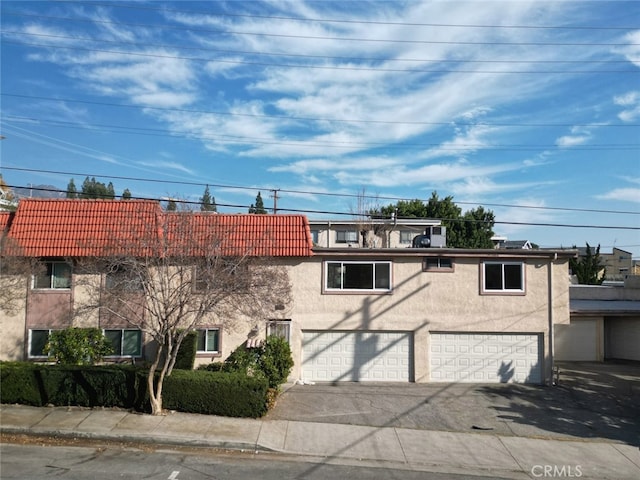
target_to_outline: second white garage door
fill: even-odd
[[[376,332],[304,331],[303,336],[303,352],[302,379],[309,381],[355,381],[406,382],[410,381],[411,351],[411,334],[406,332]]]
[[[430,363],[431,381],[435,382],[518,383],[542,383],[542,343],[540,335],[534,334],[444,333],[431,333]]]

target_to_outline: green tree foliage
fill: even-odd
[[[204,191],[203,195],[200,199],[200,210],[202,211],[217,212],[217,207],[215,201],[215,197],[210,196],[209,186],[207,185]]]
[[[491,240],[495,219],[493,212],[485,209],[481,206],[463,213],[460,207],[455,204],[451,195],[444,198],[439,198],[437,192],[434,192],[426,203],[418,199],[407,201],[402,200],[381,208],[379,212],[371,212],[375,215],[380,215],[388,217],[395,213],[398,218],[427,218],[440,219],[442,223],[447,229],[447,246],[455,248],[492,248],[493,244]]]
[[[79,198],[78,197],[77,188],[76,186],[73,178],[71,178],[68,184],[66,194],[66,198],[73,199]]]
[[[254,348],[248,348],[242,345],[235,349],[225,361],[222,370],[229,372],[239,372],[246,375],[266,378],[270,388],[277,389],[279,385],[285,382],[294,364],[289,343],[283,338],[271,335],[261,346]],[[212,365],[201,367],[204,369],[216,370],[219,364],[210,364]]]
[[[169,199],[167,202],[166,207],[166,211],[177,211],[177,204],[174,199]]]
[[[132,195],[129,189],[127,187],[123,192],[122,196],[122,200],[127,200],[131,199]]]
[[[570,259],[569,264],[571,272],[575,275],[579,284],[592,285],[601,285],[604,280],[606,271],[600,260],[600,245],[594,249],[586,242],[586,255],[575,259]]]
[[[268,213],[264,206],[263,200],[261,196],[261,192],[258,192],[256,199],[255,204],[252,204],[249,209],[249,213],[260,214],[266,214]]]
[[[97,328],[79,328],[74,327],[61,330],[53,331],[45,348],[45,352],[58,363],[76,365],[91,365],[101,360],[103,356],[110,354],[113,351],[111,343],[105,338],[101,330]]]
[[[86,177],[82,185],[82,189],[77,198],[94,199],[115,199],[115,192],[113,184],[109,182],[108,186],[101,182],[96,181],[95,177],[90,178]]]

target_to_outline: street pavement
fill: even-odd
[[[513,478],[576,477],[594,479],[640,479],[640,451],[637,446],[615,442],[563,440],[397,428],[275,420],[232,418],[173,412],[160,417],[120,410],[67,407],[50,407],[40,408],[16,405],[0,405],[1,430],[3,434],[30,434],[82,439],[124,442],[154,443],[160,445],[237,449],[252,452],[269,451],[320,458],[326,461],[373,461],[388,465],[406,465],[437,472],[468,473],[490,477]]]
[[[363,416],[361,410],[329,412],[321,403],[333,404],[327,385],[289,385],[273,412],[261,419],[232,418],[174,412],[159,416],[115,409],[68,407],[35,407],[0,404],[0,427],[3,435],[16,434],[38,435],[72,439],[124,442],[190,447],[216,448],[306,456],[325,462],[365,462],[439,472],[481,475],[491,478],[541,478],[640,479],[640,453],[636,418],[629,419],[627,404],[637,405],[639,400],[635,374],[637,366],[628,371],[604,369],[601,375],[592,375],[593,368],[587,369],[579,369],[564,380],[573,404],[551,404],[548,409],[523,410],[519,416],[513,413],[532,400],[559,401],[564,394],[555,387],[535,387],[529,392],[517,386],[506,390],[496,386],[475,386],[466,388],[489,390],[467,391],[469,405],[452,408],[448,419],[439,424],[435,420],[445,409],[430,417],[418,415],[417,420],[401,405],[388,405],[397,400],[392,396],[386,398],[388,414],[377,421],[371,411]],[[491,428],[504,422],[504,404],[500,401],[490,416],[486,411],[497,405],[486,405],[477,399],[479,395],[487,399],[505,398],[512,403],[517,396],[517,407],[510,406],[509,429]],[[316,392],[317,412],[305,414],[309,397],[301,403],[297,392]],[[348,389],[385,389],[385,385],[346,385],[344,390],[335,390],[339,398],[348,399]],[[425,393],[414,389],[414,385],[396,387],[396,391],[407,390],[422,400],[417,404],[436,404],[434,397],[419,397]],[[591,426],[596,435],[584,435],[575,424],[592,417]],[[585,418],[574,412],[565,417],[554,413],[566,409],[584,409]],[[601,384],[608,398],[595,399],[592,393]],[[455,395],[437,397],[445,404],[455,405]],[[464,387],[452,386],[444,390],[462,395]],[[568,429],[548,427],[563,420],[570,425]],[[347,400],[345,406],[361,409],[360,401]],[[605,408],[606,421],[598,420],[598,408]],[[475,403],[475,411],[459,412]],[[580,379],[579,385],[571,386],[571,380]],[[451,419],[457,416],[463,418],[457,423]],[[584,398],[577,390],[587,391]],[[525,429],[523,419],[531,424]],[[523,426],[520,430],[514,429],[515,424]],[[281,418],[289,410],[289,418]],[[613,434],[616,426],[621,433]],[[539,417],[551,417],[543,422]]]

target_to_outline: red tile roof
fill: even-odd
[[[1,212],[0,213],[0,234],[2,234],[5,230],[8,227],[13,215],[13,212],[3,211]]]
[[[206,213],[164,213],[157,201],[137,200],[56,200],[26,199],[21,201],[9,231],[9,236],[25,255],[37,257],[80,257],[114,255],[142,255],[157,254],[168,244],[175,254],[184,253],[184,248],[195,254],[247,255],[252,256],[312,256],[312,243],[308,221],[304,215],[264,215],[242,214],[233,215]]]

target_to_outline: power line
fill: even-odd
[[[140,5],[128,5],[121,3],[107,3],[60,0],[53,0],[52,3],[62,3],[95,5],[102,6],[162,12],[203,14],[212,16],[227,17],[271,19],[306,22],[343,23],[349,24],[409,26],[443,27],[448,28],[452,27],[461,28],[522,29],[549,29],[572,30],[626,30],[638,28],[639,27],[605,26],[579,26],[515,25],[460,24],[426,23],[365,20],[333,19],[308,17],[310,18],[289,17],[277,15],[242,14],[236,14],[217,12],[210,12],[199,10],[189,10],[179,9],[157,8]]]
[[[401,149],[430,147],[445,151],[467,151],[471,150],[496,151],[536,151],[540,149],[563,149],[564,147],[554,144],[462,144],[456,143],[456,146],[442,146],[438,143],[424,143],[402,142],[402,144],[390,144],[383,142],[323,142],[298,140],[279,141],[275,139],[227,135],[222,134],[212,135],[196,135],[189,132],[139,127],[124,126],[109,124],[100,124],[69,122],[51,119],[42,119],[31,117],[9,116],[0,119],[8,127],[12,127],[6,122],[19,121],[67,128],[71,128],[111,133],[181,138],[186,138],[204,140],[221,140],[229,143],[275,145],[316,148],[314,147],[342,148],[365,147],[384,147],[388,149]],[[571,147],[571,151],[594,151],[605,150],[609,151],[632,150],[640,149],[640,144],[589,144],[591,145]],[[117,129],[115,131],[106,129]]]
[[[493,224],[544,227],[581,228],[599,229],[622,230],[640,230],[640,227],[599,225],[585,225],[556,223],[524,222],[493,221]],[[282,208],[278,206],[278,210],[292,213],[303,214],[320,214],[339,215],[360,216],[369,217],[369,214],[360,214],[349,212],[326,211],[302,209]],[[65,190],[52,189],[40,187],[5,185],[10,188],[29,188],[33,190],[62,193],[72,193]],[[453,219],[449,218],[442,218],[438,219],[445,222],[488,223],[481,220],[458,218]],[[171,200],[177,203],[192,205],[199,205],[202,203],[198,201],[181,200],[172,198]],[[216,206],[220,206],[238,208],[250,208],[246,205],[228,204],[221,204],[216,202]],[[149,197],[135,197],[133,196],[129,199],[141,200],[166,201],[166,199],[161,199]],[[97,195],[101,198],[110,199],[117,197],[120,198],[123,196],[114,195],[114,197],[107,195]]]
[[[166,25],[125,22],[118,22],[106,20],[73,18],[50,15],[33,14],[11,11],[3,11],[3,15],[19,16],[24,17],[97,24],[116,25],[128,27],[140,27],[179,30],[227,35],[241,35],[298,39],[344,41],[354,42],[403,44],[472,45],[528,46],[551,46],[594,47],[606,46],[611,47],[619,47],[640,45],[636,43],[614,43],[610,42],[594,43],[559,42],[502,42],[478,41],[474,42],[456,41],[418,40],[343,37],[280,34],[260,32],[248,32],[231,30],[185,27],[173,25]]]
[[[421,125],[450,126],[454,124],[458,126],[491,126],[514,127],[619,127],[632,128],[639,127],[640,124],[630,123],[572,123],[568,124],[556,123],[515,123],[493,122],[461,122],[453,120],[446,122],[402,121],[398,121],[367,119],[345,119],[314,117],[305,117],[282,115],[256,114],[247,113],[227,112],[212,110],[190,109],[151,106],[109,102],[104,102],[56,97],[51,97],[4,92],[0,92],[1,96],[51,101],[86,104],[115,107],[142,109],[187,113],[209,114],[236,117],[266,118],[322,122],[378,124],[407,125]]]
[[[399,69],[364,67],[357,67],[333,65],[318,65],[280,64],[264,62],[255,62],[243,60],[214,59],[210,58],[192,57],[135,52],[102,49],[74,46],[30,43],[24,42],[4,41],[4,44],[18,45],[91,52],[110,53],[139,57],[152,58],[179,59],[193,61],[221,63],[226,64],[259,66],[264,67],[272,67],[306,69],[385,72],[400,73],[467,73],[490,74],[614,74],[638,74],[637,70],[525,70],[521,71],[507,70],[471,70],[455,69],[447,70],[425,69]]]
[[[165,180],[144,178],[123,176],[105,175],[99,175],[76,172],[44,170],[40,169],[33,169],[18,167],[7,167],[5,166],[0,168],[5,170],[53,174],[58,175],[85,177],[96,177],[114,180],[138,181],[143,182],[193,186],[209,186],[217,188],[251,190],[264,190],[273,191],[273,188],[263,186],[251,187],[210,183]],[[593,213],[636,215],[640,215],[640,212],[611,210],[570,208],[566,207],[546,207],[526,205],[503,204],[491,203],[484,203],[483,205],[491,207],[514,208]],[[284,189],[278,188],[278,192],[297,194],[349,198],[364,198],[372,200],[410,201],[410,199],[400,197],[384,196],[376,196],[353,194],[335,193]],[[461,201],[455,203],[463,205],[478,205],[478,202],[465,202]]]
[[[73,36],[15,31],[0,30],[2,34],[66,39],[84,42],[90,42],[120,45],[129,45],[139,47],[168,48],[172,49],[201,51],[213,53],[250,55],[255,56],[273,56],[346,61],[354,61],[398,62],[449,63],[464,63],[533,64],[629,64],[628,60],[536,60],[518,59],[486,60],[464,59],[455,60],[449,59],[432,59],[400,58],[340,56],[319,55],[238,50],[228,50],[180,45],[176,45],[140,42],[129,42],[121,40],[110,40]],[[190,58],[188,57],[174,57],[178,58]]]

